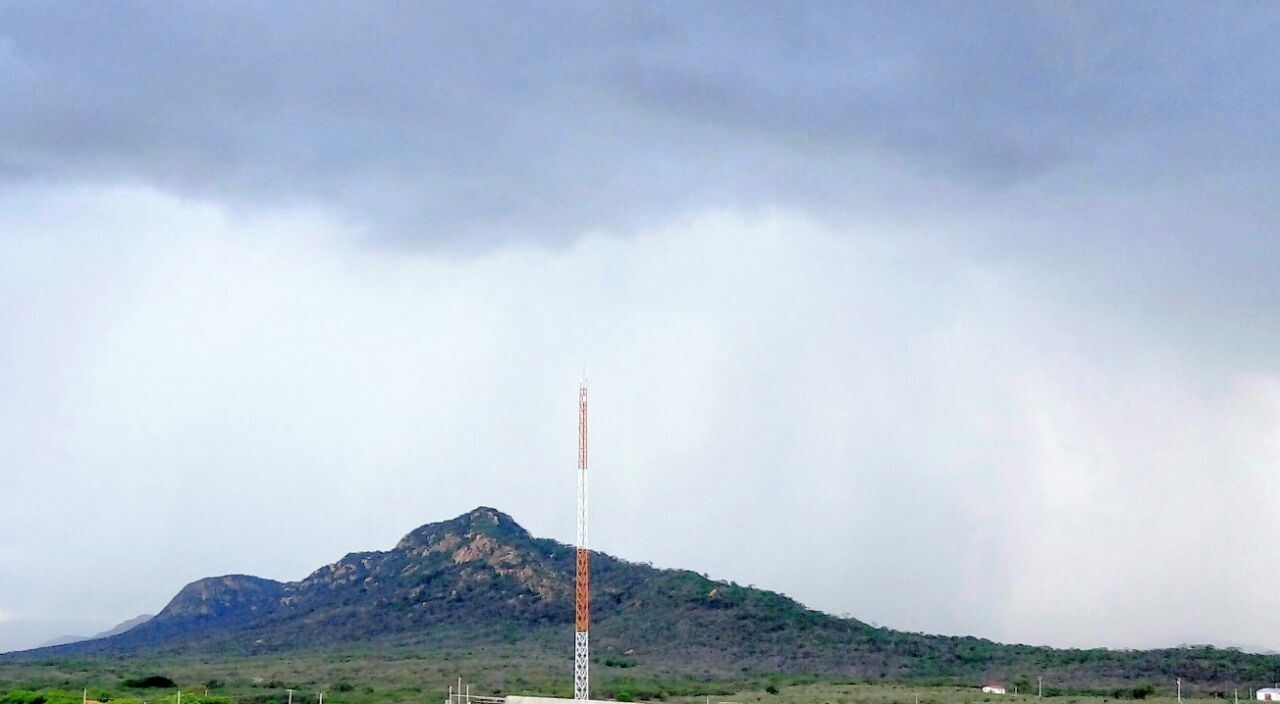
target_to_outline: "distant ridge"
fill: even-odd
[[[561,656],[572,630],[574,556],[571,546],[534,537],[501,510],[481,506],[454,519],[425,525],[408,533],[391,550],[351,553],[293,583],[242,575],[211,577],[186,585],[158,615],[121,633],[86,641],[12,654],[8,658],[194,654],[269,654],[381,646],[424,651],[489,643],[517,643],[531,656]],[[606,661],[625,661],[703,677],[732,677],[751,672],[783,672],[848,677],[942,680],[969,683],[997,680],[1015,684],[1043,675],[1058,686],[1097,687],[1182,678],[1185,683],[1221,688],[1268,680],[1280,666],[1280,658],[1211,647],[1175,648],[1141,651],[1065,650],[1023,645],[1003,645],[982,639],[901,632],[811,610],[781,594],[711,579],[688,570],[663,570],[596,553],[592,563],[593,656]]]
[[[138,625],[151,619],[153,616],[149,614],[143,614],[121,622],[113,627],[92,636],[59,636],[38,647],[44,648],[70,644],[83,641],[106,638],[123,633]]]

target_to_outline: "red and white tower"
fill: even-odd
[[[579,432],[577,494],[575,609],[574,670],[574,699],[582,701],[589,700],[589,558],[587,534],[587,479],[588,457],[588,406],[587,385],[585,378],[579,384]]]

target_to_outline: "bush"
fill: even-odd
[[[67,693],[59,692],[38,692],[26,690],[14,690],[0,694],[0,704],[79,704],[80,696],[78,692],[73,696]]]
[[[775,695],[779,694],[779,690],[776,685],[770,684],[765,689],[766,692],[770,694]]]
[[[145,677],[125,679],[122,683],[124,687],[135,688],[175,688],[176,684],[173,680],[167,677],[158,675],[153,675]]]

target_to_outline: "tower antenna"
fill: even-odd
[[[574,699],[581,701],[589,700],[589,560],[587,530],[588,411],[587,381],[584,374],[579,387],[579,434],[577,488],[576,563],[575,598],[574,681]]]

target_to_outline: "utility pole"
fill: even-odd
[[[287,689],[288,695],[288,704],[293,704],[292,702],[294,690],[292,689]]]
[[[1179,677],[1177,680],[1177,700],[1180,704],[1182,701],[1181,678]]]
[[[320,690],[319,697],[319,704],[323,704],[323,700],[324,692]]]
[[[1038,686],[1038,697],[1041,698],[1043,697],[1043,680],[1042,676],[1037,676]]]

